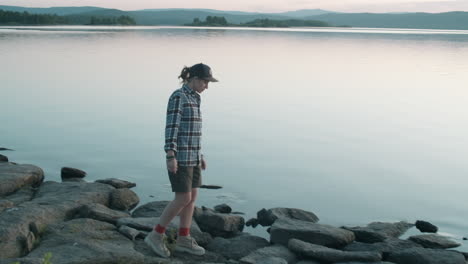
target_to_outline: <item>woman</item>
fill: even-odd
[[[207,165],[201,152],[202,119],[200,109],[201,98],[200,93],[207,89],[209,82],[218,82],[213,76],[209,66],[200,63],[189,67],[184,67],[179,77],[182,79],[183,86],[172,94],[169,99],[166,117],[165,142],[166,163],[172,190],[175,194],[174,200],[167,205],[162,214],[159,222],[151,233],[145,238],[145,242],[152,248],[155,253],[162,257],[169,257],[170,253],[164,243],[165,229],[175,216],[180,215],[180,222],[175,251],[185,252],[197,255],[204,255],[205,251],[190,235],[190,228],[192,220],[195,202],[201,182],[201,170],[205,170]]]

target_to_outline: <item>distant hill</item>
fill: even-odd
[[[335,13],[337,12],[323,10],[321,9],[302,9],[304,10],[288,11],[290,12],[276,13],[279,15],[292,17],[297,18],[304,18],[306,17],[319,15],[331,13]]]
[[[50,14],[65,15],[74,14],[99,10],[104,10],[105,8],[87,6],[81,7],[62,7],[40,8],[33,8],[14,6],[8,6],[0,5],[0,9],[7,11],[23,12],[25,11],[31,14]]]
[[[468,29],[468,12],[448,12],[446,13],[394,13],[390,14],[386,13],[382,14],[372,13],[332,13],[307,17],[304,19],[313,19],[323,21],[335,25],[346,25],[354,27],[396,28],[406,28],[429,29],[453,29],[464,30]]]
[[[234,11],[224,11],[209,9],[151,9],[131,11],[124,11],[116,9],[110,9],[95,7],[63,7],[41,8],[29,8],[13,6],[0,6],[0,9],[7,11],[14,11],[21,12],[26,11],[33,14],[54,14],[66,16],[72,22],[78,24],[87,24],[92,17],[102,18],[111,17],[128,16],[134,19],[138,25],[182,25],[192,23],[194,18],[198,18],[203,20],[208,16],[223,16],[229,23],[236,24],[246,23],[259,19],[286,20],[297,19],[322,21],[335,26],[369,27],[384,28],[408,28],[431,29],[463,29],[468,30],[468,12],[426,13],[339,13],[318,9],[301,10],[279,13],[261,13]]]

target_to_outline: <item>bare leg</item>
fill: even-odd
[[[193,214],[194,210],[195,201],[197,197],[198,192],[198,188],[192,188],[191,196],[191,200],[190,201],[180,212],[180,227],[183,228],[190,228],[192,221]]]
[[[166,226],[171,222],[173,218],[179,214],[187,205],[191,203],[192,192],[182,193],[176,192],[175,195],[175,199],[168,204],[161,215],[159,224],[164,227],[168,227]],[[181,218],[182,220],[182,215]]]

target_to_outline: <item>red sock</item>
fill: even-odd
[[[179,236],[189,236],[190,232],[190,228],[179,228]]]
[[[161,225],[158,224],[154,229],[157,233],[162,234],[164,234],[166,230],[166,228],[161,226]]]

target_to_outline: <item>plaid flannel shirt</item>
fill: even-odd
[[[200,108],[201,99],[200,95],[184,84],[183,87],[173,92],[169,99],[168,104],[166,117],[165,140],[165,144],[164,148],[166,152],[169,150],[173,150],[176,154],[177,161],[179,166],[197,166],[200,164],[201,154],[202,118]]]

